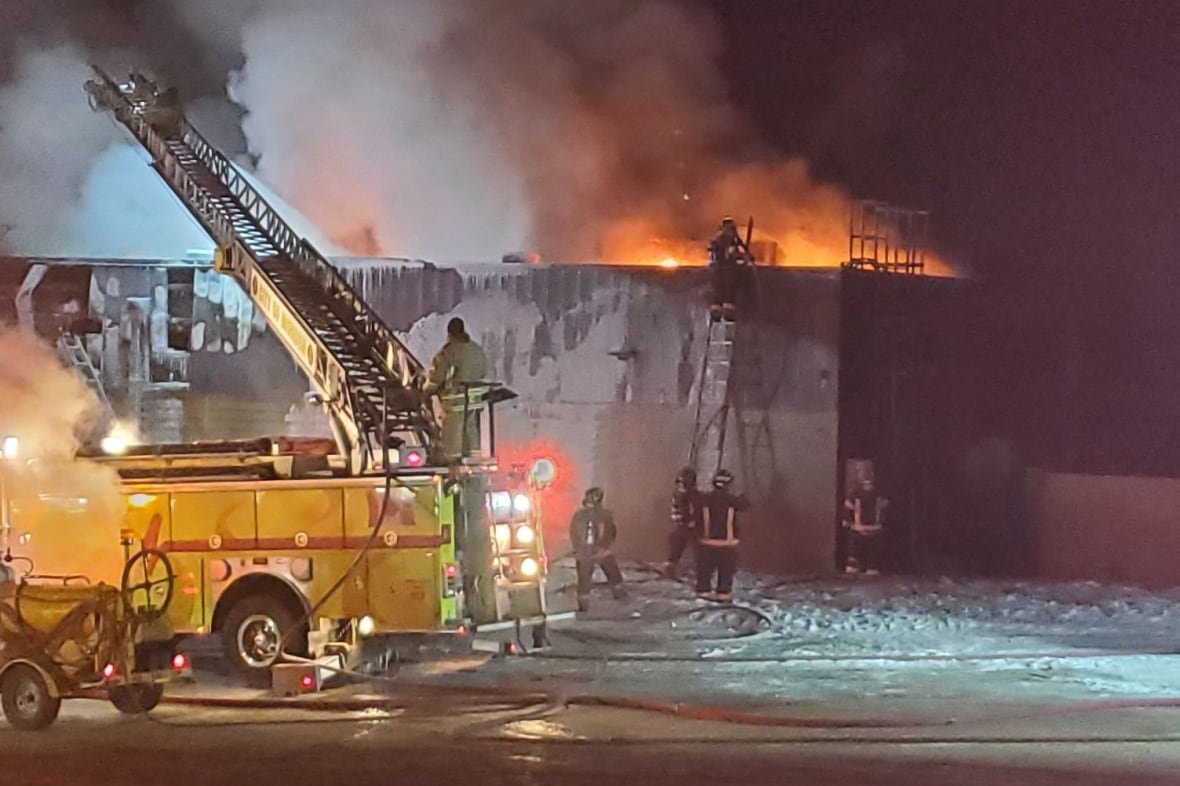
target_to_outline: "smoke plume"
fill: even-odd
[[[100,413],[99,404],[80,376],[62,365],[53,351],[30,331],[3,327],[0,331],[0,398],[5,404],[0,410],[0,437],[14,436],[20,439],[20,457],[53,460],[72,457],[77,448],[79,436],[93,425]]]
[[[12,530],[5,534],[0,528],[0,547],[11,549],[21,567],[39,566],[54,573],[74,573],[90,576],[95,580],[118,581],[118,535],[122,509],[116,472],[94,463],[73,461],[80,436],[92,428],[100,414],[99,403],[79,376],[61,364],[53,351],[29,330],[1,328],[0,339],[0,438],[16,452],[0,461],[0,493],[10,515]]]
[[[699,258],[703,242],[724,214],[753,214],[789,264],[828,265],[846,258],[849,196],[811,179],[805,162],[770,152],[728,98],[715,61],[722,48],[714,19],[692,4],[658,0],[638,4],[625,0],[476,0],[434,4],[419,0],[171,0],[157,8],[150,27],[168,35],[117,36],[119,46],[138,39],[142,68],[184,82],[190,115],[216,124],[211,137],[256,167],[256,174],[337,245],[354,254],[423,257],[445,261],[488,260],[514,250],[535,251],[552,261],[654,262],[652,248],[683,247]],[[81,176],[74,162],[42,164],[54,172],[43,188],[77,213],[62,230],[60,219],[50,230],[35,200],[17,197],[0,204],[0,223],[12,223],[16,247],[46,242],[45,231],[110,250],[135,246],[134,232],[168,240],[178,232],[158,215],[175,217],[177,206],[139,181],[114,174],[133,166],[93,141],[77,145],[77,158],[106,164]],[[27,100],[50,89],[61,96],[51,101],[79,104],[75,68],[62,66],[33,89],[34,75],[51,67],[34,58],[21,69],[14,95]],[[27,159],[34,136],[0,130],[0,162]],[[105,62],[135,63],[134,55],[118,54],[91,37],[84,45]],[[224,126],[240,121],[240,138]],[[106,207],[92,222],[95,203]]]

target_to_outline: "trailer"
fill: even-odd
[[[187,656],[173,652],[173,636],[164,616],[171,601],[175,576],[165,553],[144,549],[126,562],[120,588],[103,583],[91,584],[85,576],[24,574],[18,578],[10,565],[22,558],[6,555],[8,563],[0,567],[0,705],[8,722],[19,730],[41,730],[56,721],[63,699],[104,694],[119,711],[132,715],[153,710],[163,697],[164,686],[175,674],[188,671]]]

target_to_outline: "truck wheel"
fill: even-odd
[[[286,603],[270,595],[261,594],[246,597],[236,603],[227,614],[221,632],[224,656],[229,667],[254,687],[268,687],[271,683],[270,667],[280,662],[280,648],[286,639],[286,651],[295,655],[306,654],[306,626],[296,630],[299,619]]]
[[[46,681],[38,670],[28,665],[18,664],[8,669],[0,682],[0,704],[9,723],[18,730],[32,731],[44,729],[55,721],[60,710],[61,699],[51,695]]]
[[[109,689],[108,696],[113,706],[122,713],[133,715],[149,712],[157,707],[163,697],[164,685],[156,683],[137,683],[133,684],[113,686]]]

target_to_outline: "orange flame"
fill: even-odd
[[[854,201],[840,189],[813,181],[805,162],[796,160],[773,166],[755,165],[734,169],[712,185],[708,191],[688,201],[678,200],[674,206],[653,203],[640,210],[638,215],[615,221],[601,234],[602,257],[614,263],[633,265],[650,265],[668,268],[707,264],[707,241],[723,214],[744,218],[743,208],[754,214],[755,228],[751,241],[759,263],[787,267],[828,268],[841,266],[849,260],[849,227]],[[947,260],[927,250],[923,254],[925,274],[937,276],[955,276],[954,270]]]

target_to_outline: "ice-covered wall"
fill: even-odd
[[[501,453],[527,456],[558,452],[564,481],[549,501],[549,538],[564,543],[564,525],[585,487],[602,485],[621,525],[621,549],[626,555],[655,561],[663,559],[672,477],[688,457],[693,429],[693,389],[699,375],[707,322],[705,309],[707,280],[702,270],[662,271],[613,267],[488,265],[441,268],[410,263],[341,262],[353,284],[426,363],[444,340],[446,322],[455,315],[464,318],[473,337],[484,346],[498,377],[521,395],[498,416]],[[766,405],[749,414],[752,424],[745,451],[726,460],[756,505],[747,522],[743,560],[752,567],[822,573],[833,568],[836,441],[836,399],[839,280],[834,273],[767,270],[761,274],[758,337]],[[738,448],[739,438],[731,433],[726,453]]]
[[[565,524],[587,486],[602,485],[621,525],[621,553],[654,561],[663,559],[672,477],[688,458],[693,428],[693,395],[705,342],[707,277],[704,272],[586,266],[469,265],[447,268],[412,262],[346,260],[338,264],[352,282],[425,363],[443,343],[446,321],[458,314],[487,352],[496,376],[521,395],[498,409],[498,447],[502,463],[523,462],[546,454],[559,460],[559,477],[547,500],[547,538],[555,553],[565,549]],[[113,391],[126,391],[131,373],[131,324],[142,324],[148,374],[173,376],[154,391],[149,437],[175,439],[235,438],[278,433],[324,433],[324,418],[297,406],[306,385],[279,344],[232,282],[211,272],[121,265],[95,268],[82,295],[106,324],[104,372]],[[757,331],[766,406],[748,408],[752,424],[744,450],[726,460],[755,505],[744,530],[743,561],[751,567],[809,573],[832,570],[835,538],[839,275],[785,269],[760,272]],[[727,454],[743,443],[736,433],[727,440]]]

